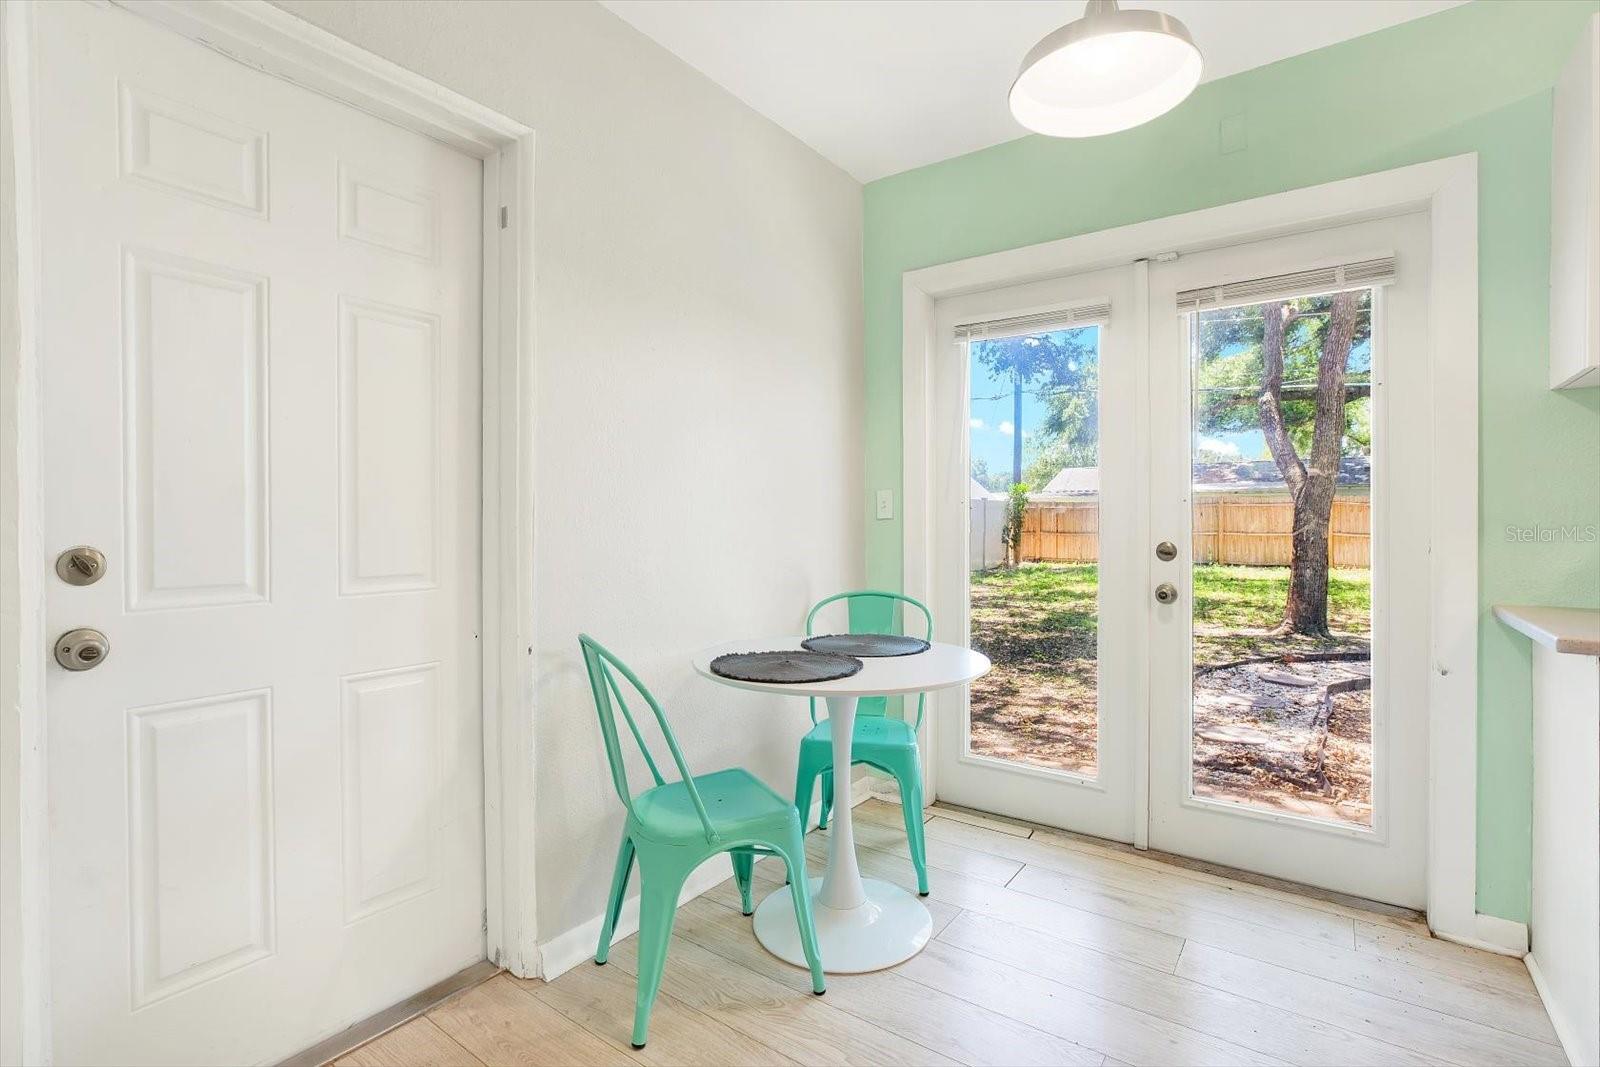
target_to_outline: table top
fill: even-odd
[[[880,696],[925,692],[954,686],[976,679],[989,671],[991,664],[986,656],[963,646],[933,642],[925,652],[897,657],[860,657],[863,669],[850,677],[827,681],[798,683],[765,683],[728,678],[711,672],[710,663],[717,656],[729,653],[800,649],[803,635],[739,640],[705,649],[693,655],[693,666],[697,672],[715,682],[733,687],[755,691],[819,697]]]

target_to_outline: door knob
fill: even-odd
[[[1163,561],[1172,561],[1177,556],[1177,550],[1175,545],[1169,541],[1162,541],[1156,546],[1155,553],[1158,558]]]
[[[1155,599],[1162,604],[1172,604],[1177,598],[1177,591],[1174,585],[1164,581],[1155,588]]]
[[[103,632],[90,628],[78,628],[65,633],[58,638],[54,646],[54,656],[59,665],[69,671],[77,672],[91,669],[99,665],[109,653],[109,643]]]

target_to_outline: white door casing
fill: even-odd
[[[108,555],[106,577],[86,588],[46,580],[47,634],[90,625],[109,636],[110,656],[82,674],[48,667],[52,1027],[55,1058],[64,1062],[241,1062],[281,1057],[482,957],[484,948],[483,762],[479,662],[480,161],[232,61],[120,9],[61,3],[36,8],[45,552],[91,543]]]

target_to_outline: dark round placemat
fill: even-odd
[[[804,683],[826,681],[852,676],[863,668],[862,661],[851,656],[801,650],[782,650],[718,655],[709,665],[713,673],[730,679],[770,683]]]
[[[916,654],[926,651],[930,646],[928,641],[908,636],[889,634],[832,634],[810,637],[802,642],[802,647],[811,651],[862,657],[894,657]]]

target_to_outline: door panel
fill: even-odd
[[[1151,603],[1151,846],[1396,904],[1422,906],[1425,894],[1426,808],[1428,425],[1427,335],[1428,235],[1426,216],[1411,215],[1180,257],[1151,268],[1152,433],[1151,536],[1179,546],[1174,560],[1153,562],[1152,583],[1170,582],[1178,592],[1171,604]],[[1270,305],[1250,296],[1213,312],[1178,312],[1178,292],[1393,255],[1397,265],[1393,283],[1347,291],[1354,340],[1339,351],[1355,393],[1369,391],[1369,426],[1359,427],[1359,409],[1348,409],[1331,524],[1345,526],[1323,550],[1331,554],[1328,637],[1270,633],[1284,616],[1293,522],[1284,477],[1265,438],[1259,400],[1265,327],[1249,320],[1271,306],[1294,334],[1278,346],[1285,354],[1284,410],[1302,421],[1285,431],[1303,465],[1313,465],[1310,412],[1293,404],[1311,405],[1336,299],[1326,294]],[[1243,417],[1230,422],[1217,396],[1232,387],[1245,398]],[[1253,454],[1222,463],[1216,448],[1241,446]],[[1237,340],[1200,335],[1207,330],[1242,330]],[[1292,356],[1296,339],[1304,348],[1298,381]],[[1251,488],[1258,477],[1280,486],[1269,494]],[[1368,648],[1370,661],[1313,657],[1358,656]]]
[[[264,1062],[287,1055],[483,957],[482,753],[478,655],[481,164],[424,138],[252,70],[112,5],[62,3],[38,7],[43,334],[44,538],[49,553],[86,543],[106,552],[106,577],[83,587],[48,578],[46,613],[52,634],[88,625],[108,635],[110,655],[88,672],[48,671],[53,1040],[60,1063]]]
[[[943,356],[935,370],[936,403],[953,431],[935,444],[940,513],[959,520],[936,523],[934,557],[943,585],[935,591],[940,632],[990,654],[997,669],[970,689],[930,695],[935,729],[936,788],[941,799],[1129,842],[1134,837],[1137,720],[1140,560],[1133,538],[1145,490],[1137,468],[1138,334],[1131,268],[1119,268],[942,301],[936,327]],[[1019,386],[1030,398],[1000,396],[1010,388],[999,382],[994,418],[1010,418],[1012,439],[1043,425],[1045,407],[1036,397],[1065,389],[1075,394],[1077,455],[1094,486],[1095,510],[1070,520],[1088,533],[1023,526],[1030,557],[1066,558],[1009,569],[969,543],[975,507],[987,506],[973,494],[973,441],[991,415],[975,392],[1000,381],[983,366],[988,354],[958,326],[1036,315],[1032,325],[986,331],[1001,343],[1021,337],[1061,343],[1058,368],[1033,375]],[[1094,561],[1078,560],[1088,544],[1096,544]]]

